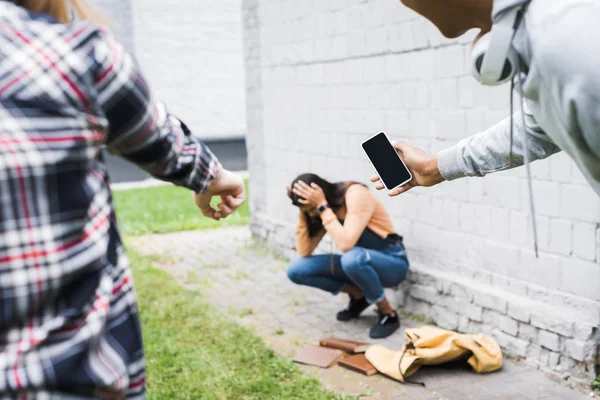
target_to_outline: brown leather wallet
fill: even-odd
[[[369,376],[373,375],[377,373],[377,371],[373,365],[368,361],[363,352],[340,360],[338,364],[343,367]]]
[[[316,366],[323,368],[328,368],[335,364],[345,353],[343,351],[334,349],[311,345],[305,345],[297,351],[293,359],[293,361],[304,364]]]

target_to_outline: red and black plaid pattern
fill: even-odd
[[[70,393],[85,397],[144,398],[145,369],[141,333],[131,274],[118,231],[102,149],[103,145],[160,178],[202,193],[221,168],[217,159],[184,125],[153,99],[146,83],[131,58],[111,35],[98,26],[84,21],[62,26],[48,17],[31,14],[9,2],[0,2],[0,395],[22,398],[40,397],[40,393]]]

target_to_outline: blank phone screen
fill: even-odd
[[[394,188],[402,184],[411,178],[410,173],[401,160],[397,152],[393,147],[383,132],[382,132],[363,143],[363,148],[365,151],[380,178],[388,189]]]

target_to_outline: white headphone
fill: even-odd
[[[517,68],[518,56],[516,51],[512,46],[512,40],[522,17],[522,12],[525,7],[515,7],[504,14],[498,21],[493,24],[491,31],[483,35],[476,43],[473,47],[471,53],[471,72],[474,78],[484,85],[494,86],[509,81],[515,74]]]

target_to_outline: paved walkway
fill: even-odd
[[[368,330],[376,318],[373,309],[367,310],[359,320],[345,323],[337,322],[334,314],[346,305],[346,298],[342,296],[335,297],[317,290],[294,285],[285,277],[286,261],[274,256],[252,241],[248,228],[238,228],[188,232],[140,237],[128,240],[127,244],[143,254],[167,256],[160,259],[169,260],[170,265],[163,265],[186,287],[206,294],[210,302],[234,319],[247,326],[263,338],[266,344],[285,357],[291,357],[298,346],[307,343],[317,344],[319,338],[333,336],[369,341]],[[427,389],[413,385],[405,385],[379,375],[367,377],[339,367],[324,369],[301,366],[307,372],[319,378],[325,386],[337,392],[357,395],[364,394],[370,399],[426,400],[431,399],[471,399],[476,400],[499,399],[523,400],[536,399],[590,399],[586,395],[560,386],[540,372],[507,360],[501,371],[486,375],[477,375],[468,370],[429,368],[421,371],[413,378],[425,382]],[[398,350],[403,342],[403,334],[399,332],[390,338],[376,342]],[[403,319],[402,328],[418,326],[418,322]]]

